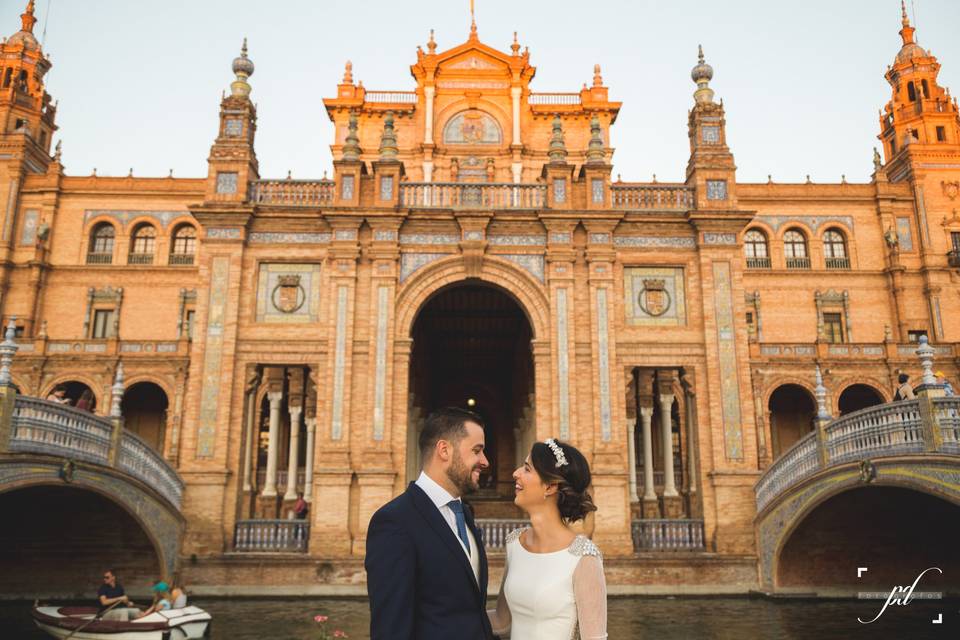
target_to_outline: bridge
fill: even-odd
[[[818,375],[819,414],[814,429],[767,469],[755,486],[757,509],[756,525],[761,588],[770,593],[817,593],[821,595],[850,595],[873,587],[889,592],[893,585],[910,584],[922,569],[936,566],[945,571],[938,586],[953,593],[960,587],[960,555],[956,543],[960,530],[960,397],[946,397],[931,371],[933,350],[923,339],[918,350],[925,376],[915,399],[869,407],[833,420],[826,413],[823,387]]]
[[[176,570],[184,527],[181,506],[184,484],[174,469],[148,444],[123,428],[120,400],[123,393],[122,363],[113,387],[111,416],[105,417],[50,401],[19,395],[11,382],[9,369],[16,348],[11,327],[0,345],[0,504],[6,523],[0,535],[0,563],[5,569],[0,588],[3,597],[33,597],[39,593],[49,596],[75,597],[96,590],[102,570],[113,567],[129,586],[141,587],[158,578],[172,576]]]

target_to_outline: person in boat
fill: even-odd
[[[119,583],[115,573],[111,568],[104,572],[103,579],[103,583],[98,590],[97,595],[100,607],[99,613],[104,615],[104,619],[125,620],[129,619],[128,609],[119,605],[132,606],[132,603],[126,595],[123,587]]]
[[[172,606],[173,609],[181,609],[187,607],[187,595],[182,585],[178,579],[175,579],[171,584],[170,594]]]
[[[171,596],[169,587],[167,583],[163,581],[159,581],[150,588],[154,594],[153,604],[134,619],[142,618],[156,612],[171,609]]]

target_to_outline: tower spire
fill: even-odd
[[[233,96],[242,97],[248,97],[252,88],[247,81],[253,74],[255,68],[253,62],[248,58],[247,39],[248,38],[244,37],[240,56],[234,59],[232,65],[232,69],[236,77],[235,81],[231,85],[231,92]]]
[[[470,0],[471,27],[470,32],[470,39],[477,39],[477,27],[475,17],[475,0]]]
[[[900,32],[904,45],[913,44],[915,41],[914,36],[915,30],[910,23],[905,5],[905,0],[901,0],[902,28]]]
[[[22,21],[22,31],[33,33],[33,28],[37,20],[34,14],[35,8],[35,0],[29,0],[25,12],[20,16]]]

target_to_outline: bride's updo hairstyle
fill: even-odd
[[[591,474],[588,463],[582,453],[570,444],[557,440],[551,442],[559,448],[566,463],[558,466],[558,456],[549,445],[541,442],[533,443],[530,456],[532,465],[543,483],[548,484],[558,483],[558,507],[562,518],[568,522],[575,522],[584,519],[588,513],[598,510],[587,490],[591,483]]]

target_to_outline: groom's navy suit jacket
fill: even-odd
[[[371,640],[488,640],[493,637],[485,609],[487,593],[487,563],[482,541],[469,508],[464,508],[466,523],[476,540],[479,553],[479,584],[476,579],[461,542],[425,492],[411,482],[406,491],[377,511],[371,519],[367,535],[365,564],[371,615]]]

